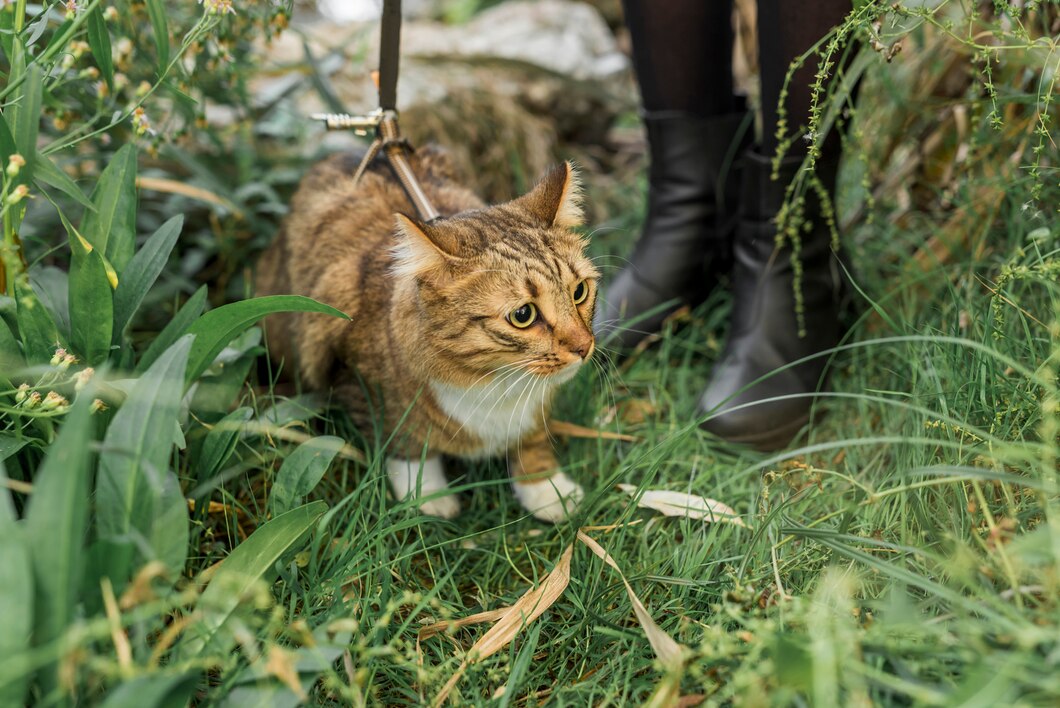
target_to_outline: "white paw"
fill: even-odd
[[[419,460],[409,460],[393,458],[387,460],[388,476],[397,499],[401,500],[410,496],[415,497],[431,496],[449,488],[439,456],[425,459],[421,468]],[[451,519],[459,515],[461,509],[459,500],[452,494],[431,499],[421,504],[420,508],[425,514]]]
[[[567,519],[575,510],[584,495],[583,488],[562,472],[558,472],[548,479],[529,484],[513,483],[514,492],[521,505],[537,518],[543,521],[554,523]]]
[[[430,500],[423,503],[419,507],[422,512],[428,515],[449,519],[457,518],[461,511],[461,506],[458,498],[454,495],[449,495]]]

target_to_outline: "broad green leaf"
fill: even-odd
[[[62,341],[68,342],[70,338],[69,305],[69,271],[52,266],[36,266],[31,268],[28,275],[30,284],[34,292],[52,319]]]
[[[6,322],[0,319],[0,382],[7,382],[9,376],[23,367],[25,362],[17,341]]]
[[[50,360],[57,346],[60,342],[60,337],[52,317],[31,287],[16,281],[15,290],[19,331],[27,360],[32,363],[39,363]]]
[[[234,637],[219,637],[226,622],[241,602],[241,598],[258,582],[267,582],[272,577],[276,563],[295,548],[327,510],[327,505],[321,500],[297,508],[271,520],[257,529],[221,563],[199,601],[198,608],[203,614],[203,621],[189,627],[189,632],[198,632],[198,636],[186,645],[186,656],[190,658],[199,654],[207,647],[214,651],[225,651],[235,642]]]
[[[160,77],[165,73],[165,69],[169,62],[169,39],[166,15],[161,0],[146,0],[147,8],[158,56],[158,68]]]
[[[207,481],[219,473],[233,452],[244,429],[244,425],[253,415],[254,411],[249,407],[241,407],[227,415],[215,424],[213,428],[208,432],[197,459],[196,470],[196,480],[201,483]]]
[[[304,312],[319,313],[349,319],[339,310],[306,297],[293,295],[272,295],[228,304],[206,313],[187,330],[197,336],[190,356],[187,374],[189,383],[199,377],[228,343],[236,336],[265,316],[277,312]]]
[[[114,267],[119,275],[132,257],[135,243],[136,193],[135,179],[136,175],[137,157],[134,145],[129,142],[115,154],[100,176],[91,197],[95,210],[86,213],[82,219],[80,232]]]
[[[100,539],[118,542],[129,536],[142,541],[151,555],[146,560],[158,557],[158,549],[152,546],[155,525],[164,512],[163,505],[167,494],[165,486],[183,392],[183,380],[192,338],[186,335],[175,343],[135,382],[121,407],[114,416],[105,436],[100,461],[96,490],[97,528]],[[118,567],[112,580],[120,585],[129,578],[133,567]]]
[[[118,341],[148,292],[164,268],[180,234],[183,223],[183,215],[177,215],[164,223],[155,233],[150,236],[143,246],[133,257],[124,271],[120,282],[114,294],[114,340]]]
[[[22,438],[6,433],[0,433],[0,462],[10,457],[27,445],[30,441],[24,437]]]
[[[30,650],[33,625],[33,580],[31,559],[22,529],[17,522],[15,508],[5,487],[0,484],[0,628],[0,657],[13,657]],[[25,695],[30,676],[27,672],[13,681],[0,682],[0,706],[25,706]],[[6,479],[2,462],[0,462],[0,480]]]
[[[10,117],[0,112],[0,162],[4,168],[8,163],[10,156],[18,152],[12,129],[9,122]],[[23,182],[20,174],[19,178],[15,180],[15,184]],[[0,18],[5,14],[0,11]]]
[[[150,542],[156,558],[168,568],[173,579],[179,577],[183,571],[187,556],[189,540],[189,513],[187,501],[182,492],[179,480],[174,472],[167,470],[163,483],[161,493],[155,504],[155,517],[152,524]]]
[[[189,328],[200,316],[206,304],[207,288],[204,284],[187,301],[148,347],[142,356],[135,369],[137,373],[141,373],[153,364],[156,359],[180,337],[187,333]]]
[[[22,168],[18,179],[19,183],[29,183],[32,179],[37,149],[37,139],[41,114],[42,88],[42,73],[39,64],[32,64],[27,68],[26,79],[20,88],[20,96],[10,109],[13,116],[12,123],[12,130],[15,144],[18,151],[26,161],[26,165]]]
[[[302,443],[282,464],[276,475],[268,500],[268,509],[272,516],[277,516],[287,511],[302,501],[305,497],[319,482],[335,457],[344,445],[344,440],[334,436],[320,436]]]
[[[148,674],[121,684],[108,694],[102,703],[100,708],[182,708],[186,705],[198,683],[198,675],[194,673],[183,673],[175,675]]]
[[[41,646],[57,640],[64,632],[75,616],[76,594],[82,574],[83,544],[87,528],[90,499],[89,479],[92,457],[88,447],[92,439],[91,390],[85,389],[89,392],[78,397],[34,478],[34,492],[30,497],[25,519],[25,538],[32,551],[31,557],[35,587],[34,645]],[[59,686],[59,660],[62,653],[57,651],[54,662],[43,671],[41,682],[45,696]]]
[[[95,207],[79,186],[46,155],[38,150],[36,157],[36,166],[34,172],[34,177],[37,181],[53,187],[66,194],[91,211],[95,211]]]
[[[98,251],[68,224],[71,255],[69,279],[69,308],[72,346],[85,362],[94,366],[106,360],[110,351],[114,321],[114,297],[107,268]]]
[[[108,86],[113,89],[114,71],[109,33],[101,10],[98,6],[89,13],[87,20],[87,28],[88,42],[93,55]]]

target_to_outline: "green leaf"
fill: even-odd
[[[114,71],[109,33],[101,10],[98,6],[89,13],[87,20],[87,30],[88,42],[97,64],[109,88],[113,88]]]
[[[241,407],[227,415],[215,424],[207,434],[197,459],[197,465],[196,480],[201,483],[206,482],[219,473],[233,452],[244,429],[244,424],[253,416],[254,410],[249,407]]]
[[[268,509],[274,517],[286,512],[300,502],[319,482],[335,457],[345,444],[341,438],[333,436],[320,436],[302,443],[283,463],[276,476],[268,501]]]
[[[174,442],[174,430],[178,423],[185,370],[192,341],[189,335],[175,342],[135,383],[122,406],[114,416],[106,434],[100,460],[96,491],[97,526],[99,538],[117,543],[130,536],[140,542],[148,554],[147,561],[160,556],[154,544],[156,525],[164,512],[163,505],[167,497],[166,480]],[[115,566],[113,581],[122,585],[130,576],[135,560]]]
[[[150,542],[156,558],[170,570],[170,577],[177,578],[183,571],[187,556],[189,540],[189,513],[187,501],[182,492],[179,480],[173,471],[167,469],[160,495],[155,502],[155,517],[152,524]]]
[[[187,333],[191,325],[199,318],[205,307],[207,292],[207,288],[204,284],[187,301],[148,347],[135,368],[137,373],[141,373],[153,364],[156,359],[180,337]]]
[[[180,234],[183,224],[183,215],[177,215],[165,222],[145,243],[128,264],[114,294],[114,339],[119,341],[122,334],[150,289],[164,268]]]
[[[0,657],[15,657],[30,650],[33,625],[33,601],[32,562],[22,529],[17,522],[14,506],[6,489],[0,484],[0,580],[0,637]],[[25,695],[30,677],[28,672],[7,683],[0,682],[0,706],[25,706]],[[6,479],[2,462],[0,462],[0,480]]]
[[[24,367],[25,362],[20,349],[14,335],[9,328],[6,322],[0,319],[0,381],[6,382],[8,376]]]
[[[191,657],[201,654],[203,650],[224,651],[234,643],[235,639],[229,636],[221,637],[221,631],[248,591],[258,582],[268,582],[278,561],[295,548],[327,510],[326,502],[319,501],[297,508],[271,520],[257,529],[222,562],[199,601],[198,608],[203,614],[202,622],[190,626],[188,632],[198,632],[198,636],[186,645],[186,656]]]
[[[135,183],[137,162],[136,150],[132,143],[128,143],[115,154],[100,176],[90,199],[96,209],[85,214],[81,223],[80,232],[114,267],[119,275],[132,257],[135,243],[136,195]]]
[[[34,645],[43,646],[60,638],[75,616],[76,594],[82,573],[83,543],[87,528],[90,499],[89,479],[92,457],[89,451],[93,427],[90,408],[93,397],[90,392],[79,396],[63,423],[57,438],[48,448],[48,452],[34,479],[34,491],[30,498],[25,520],[25,539],[32,550],[31,559],[35,584],[35,622]],[[55,661],[45,669],[42,678],[43,694],[47,695],[59,687],[59,661],[62,651],[55,652]]]
[[[163,75],[169,62],[169,38],[167,24],[166,13],[160,0],[147,0],[147,8],[153,32],[158,58],[159,77]]]
[[[148,674],[121,684],[108,694],[100,708],[182,708],[187,705],[189,699],[198,682],[196,673],[182,673],[175,675]]]
[[[101,255],[63,218],[63,222],[71,229],[69,236],[71,255],[69,279],[69,307],[72,346],[86,363],[95,366],[106,360],[109,354],[112,339],[114,298],[107,268]]]
[[[27,68],[26,79],[21,88],[21,96],[12,106],[11,111],[13,115],[12,124],[14,141],[18,151],[26,161],[26,165],[22,167],[18,179],[19,183],[29,183],[32,179],[37,151],[37,139],[41,114],[42,88],[42,73],[39,65],[33,64]]]
[[[36,157],[36,167],[33,175],[37,181],[53,187],[66,194],[91,211],[95,211],[95,207],[79,186],[46,155],[38,150]]]
[[[17,319],[25,356],[31,363],[38,363],[50,360],[57,345],[61,344],[60,337],[52,317],[35,293],[32,287],[16,281],[15,292],[17,307]]]
[[[187,374],[189,383],[195,380],[206,370],[221,351],[232,339],[268,314],[279,312],[304,312],[319,313],[349,319],[339,310],[306,297],[293,295],[272,295],[228,304],[206,313],[187,330],[197,337],[191,352]]]

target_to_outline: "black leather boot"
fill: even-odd
[[[727,267],[739,185],[735,158],[743,153],[741,142],[751,133],[749,113],[739,112],[707,119],[677,112],[647,114],[645,118],[650,154],[648,212],[642,233],[626,266],[605,291],[597,307],[594,326],[597,335],[608,347],[628,348],[659,329],[664,319],[683,304],[699,304],[714,286],[716,275]]]
[[[729,340],[699,405],[701,415],[710,415],[701,426],[721,438],[765,450],[776,450],[788,444],[809,419],[813,393],[819,389],[828,359],[827,355],[778,371],[801,358],[829,349],[839,343],[843,330],[840,320],[844,283],[839,260],[831,246],[831,231],[821,213],[821,205],[812,188],[806,191],[805,224],[801,232],[798,259],[802,269],[800,286],[804,331],[800,333],[793,280],[792,248],[788,243],[777,247],[775,218],[784,201],[785,190],[800,168],[802,158],[788,158],[781,164],[779,180],[771,180],[772,160],[750,150],[744,164],[740,215],[734,238],[733,292],[734,300]],[[818,161],[816,173],[830,195],[834,193],[838,158],[825,163]],[[782,400],[756,402],[779,396],[795,396]]]

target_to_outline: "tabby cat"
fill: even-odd
[[[572,377],[594,352],[595,342],[591,327],[598,273],[585,254],[586,240],[572,230],[581,223],[580,194],[572,164],[559,165],[525,196],[491,208],[458,183],[442,153],[427,147],[412,156],[413,169],[442,218],[425,224],[409,216],[410,202],[386,164],[376,160],[355,186],[351,177],[361,157],[353,153],[335,156],[316,165],[302,181],[280,234],[259,263],[256,281],[258,294],[302,294],[347,312],[351,321],[320,315],[274,314],[265,324],[271,356],[296,363],[303,382],[318,390],[331,390],[365,432],[380,424],[388,444],[386,469],[396,497],[428,497],[419,507],[428,514],[452,518],[461,511],[457,497],[448,494],[441,455],[470,458],[506,455],[516,497],[537,518],[553,522],[566,518],[584,494],[580,486],[559,468],[545,425],[553,392]]]

